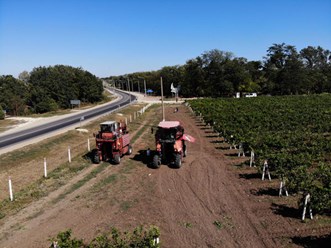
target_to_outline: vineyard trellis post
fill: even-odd
[[[302,221],[304,221],[306,213],[306,210],[308,206],[309,211],[310,219],[313,219],[313,217],[311,205],[310,203],[311,197],[310,193],[309,193],[305,195],[304,200],[304,204],[302,216]]]
[[[244,148],[243,150],[243,145],[241,142],[238,147],[238,157],[242,156],[241,155],[241,153],[243,157],[245,157]]]
[[[282,178],[281,183],[280,181],[279,196],[282,196],[283,192],[284,191],[286,195],[287,196],[288,196],[288,192],[285,184],[285,179]]]
[[[255,163],[255,155],[254,150],[251,150],[250,163],[250,167],[252,167],[253,163]],[[255,168],[255,164],[254,165]]]
[[[264,160],[263,168],[262,179],[263,181],[265,177],[265,173],[267,173],[269,179],[271,182],[271,178],[268,164],[267,160]]]

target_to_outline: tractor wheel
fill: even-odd
[[[160,168],[161,162],[160,164],[160,159],[158,155],[154,155],[153,159],[153,163],[152,164],[153,168],[157,169]]]
[[[130,144],[128,147],[128,150],[126,154],[129,155],[131,155],[133,151],[132,147]]]
[[[100,158],[98,153],[96,151],[93,156],[93,163],[98,164],[100,163]]]
[[[115,154],[114,157],[114,163],[116,164],[120,164],[120,162],[121,158],[119,154]]]
[[[187,146],[185,145],[183,145],[183,157],[186,157],[187,155]]]
[[[181,153],[180,155],[179,153],[175,155],[175,166],[176,168],[180,168],[182,164]]]

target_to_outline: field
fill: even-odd
[[[261,181],[261,175],[256,168],[246,166],[247,157],[237,157],[237,149],[230,149],[228,144],[198,117],[193,114],[186,105],[178,105],[180,111],[174,114],[175,105],[167,106],[166,111],[166,120],[179,120],[185,128],[185,132],[195,137],[197,142],[188,144],[188,154],[181,169],[173,169],[163,164],[159,170],[149,169],[144,155],[148,147],[154,149],[154,138],[150,128],[156,126],[161,117],[159,105],[154,105],[143,115],[129,124],[133,139],[133,154],[123,158],[120,165],[116,166],[106,163],[95,165],[90,163],[89,154],[86,149],[86,138],[92,138],[92,132],[97,130],[97,123],[87,126],[88,134],[78,133],[74,131],[48,139],[37,145],[32,145],[13,153],[2,155],[0,173],[1,182],[0,199],[0,247],[46,247],[50,245],[49,239],[61,231],[71,228],[74,236],[89,241],[98,234],[111,231],[111,227],[117,227],[123,230],[130,230],[141,224],[146,226],[155,225],[160,228],[161,247],[300,247],[306,245],[316,245],[321,248],[330,241],[331,221],[329,217],[324,215],[316,215],[314,220],[301,221],[297,205],[298,195],[292,194],[288,197],[278,197],[279,180]],[[14,184],[15,200],[10,202],[6,194],[8,176],[11,176]],[[122,118],[142,107],[137,105],[135,110],[129,109],[121,111],[122,115],[114,114],[104,119]],[[47,157],[50,173],[47,179],[42,178],[43,157]],[[67,163],[66,150],[69,144],[74,155],[72,163]]]

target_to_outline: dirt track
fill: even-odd
[[[304,236],[330,233],[330,226],[321,228],[309,227],[291,215],[284,217],[282,204],[283,198],[275,200],[271,192],[262,194],[260,188],[277,187],[275,182],[261,181],[255,169],[244,168],[233,166],[244,159],[231,156],[235,151],[220,149],[220,144],[214,134],[191,115],[186,107],[181,105],[178,113],[173,113],[173,108],[167,108],[167,120],[179,120],[185,128],[185,132],[195,137],[197,142],[188,144],[188,154],[181,169],[172,169],[165,165],[157,170],[150,169],[138,158],[137,152],[145,150],[147,145],[141,137],[134,145],[134,154],[130,157],[124,157],[120,166],[110,166],[102,173],[77,190],[65,196],[61,201],[51,202],[66,190],[62,188],[25,209],[15,216],[7,219],[5,224],[0,229],[1,234],[0,247],[49,247],[48,237],[54,237],[60,231],[71,228],[75,237],[84,238],[88,241],[98,233],[108,231],[113,226],[129,230],[141,224],[148,225],[157,225],[161,231],[161,247],[289,247],[288,238],[300,235]],[[72,180],[68,187],[76,182],[93,169],[94,164]],[[95,185],[108,178],[112,178],[113,182],[99,188]],[[145,134],[151,132],[147,127]],[[297,247],[294,243],[290,247]]]

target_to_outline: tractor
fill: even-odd
[[[158,126],[157,130],[155,134],[156,152],[153,157],[152,164],[153,168],[159,168],[161,164],[170,164],[176,168],[180,168],[182,164],[183,157],[187,156],[187,149],[185,141],[193,142],[196,140],[192,136],[184,134],[184,128],[181,126],[179,121],[161,121]]]
[[[132,147],[130,144],[130,139],[125,122],[107,121],[100,124],[100,131],[96,134],[94,134],[96,141],[96,148],[95,152],[93,156],[94,163],[100,163],[100,161],[111,161],[116,164],[119,164],[122,156],[125,154],[130,155],[132,152]]]

